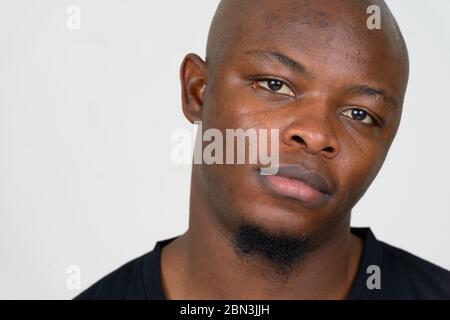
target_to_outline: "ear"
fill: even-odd
[[[184,59],[180,69],[180,77],[182,88],[182,102],[183,112],[186,118],[192,123],[196,121],[201,121],[201,113],[204,101],[204,98],[207,80],[207,68],[206,64],[197,54],[188,54]]]

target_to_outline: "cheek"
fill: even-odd
[[[204,165],[201,169],[205,192],[210,205],[214,210],[215,214],[219,216],[228,224],[233,225],[236,220],[240,219],[243,215],[260,212],[260,210],[252,210],[251,208],[260,203],[258,193],[255,193],[255,186],[251,183],[249,175],[250,171],[247,166],[209,165]]]
[[[341,145],[341,151],[335,162],[337,164],[334,169],[336,176],[336,180],[339,181],[339,189],[342,197],[347,200],[343,202],[347,202],[355,204],[363,195],[372,183],[379,171],[383,162],[385,155],[384,149],[379,142],[367,141],[355,144],[354,141],[351,143]]]
[[[213,89],[205,102],[204,109],[202,116],[204,127],[209,128],[227,129],[240,128],[245,129],[263,127],[267,117],[267,107],[262,102],[256,100],[250,84],[247,85],[244,80],[232,80],[231,76],[229,82],[222,82],[219,87]]]

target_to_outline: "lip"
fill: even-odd
[[[280,195],[298,200],[307,205],[313,207],[323,205],[330,199],[333,189],[326,179],[316,171],[306,169],[303,165],[289,165],[287,166],[279,166],[277,175],[260,175],[265,185],[272,191]]]

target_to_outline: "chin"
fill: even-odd
[[[313,216],[313,213],[305,209],[301,211],[298,210],[294,211],[290,208],[286,207],[281,207],[277,205],[269,205],[266,203],[261,204],[253,203],[252,205],[248,205],[242,210],[236,212],[242,212],[242,215],[238,219],[240,224],[248,224],[257,225],[275,233],[304,234],[308,234],[316,228],[316,226],[321,224],[320,217],[317,215]]]

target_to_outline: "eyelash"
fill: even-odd
[[[368,117],[371,119],[372,123],[368,123],[358,120],[354,119],[350,116],[345,116],[349,118],[351,118],[350,119],[363,124],[366,125],[379,126],[380,124],[377,118],[374,116],[368,111],[362,108],[357,107],[353,107],[345,110],[342,112],[346,112],[356,110],[365,112],[367,118]]]
[[[295,98],[296,96],[293,89],[291,87],[286,81],[275,78],[257,78],[253,80],[257,85],[258,86],[270,92],[289,97]],[[284,93],[280,93],[279,90],[274,90],[270,89],[269,84],[270,81],[275,81],[280,82],[282,86],[280,89],[285,87],[289,89],[292,94],[292,95]],[[260,84],[263,83],[267,83],[267,87]]]
[[[258,78],[253,80],[257,83],[257,85],[267,91],[286,96],[295,98],[296,96],[294,92],[295,91],[291,89],[291,87],[286,81],[275,78]],[[366,110],[355,106],[356,107],[346,109],[342,112],[346,112],[356,110],[362,111],[366,113],[366,117],[368,117],[371,119],[372,123],[368,123],[358,120],[354,119],[350,116],[345,116],[357,122],[361,123],[365,125],[379,125],[379,122],[376,117]],[[281,88],[286,87],[292,92],[292,95],[287,94],[283,93],[279,93],[279,90],[274,90],[270,89],[269,85],[269,81],[276,81],[280,82],[282,86],[280,89],[281,91]],[[263,86],[259,83],[267,83],[267,85]]]

